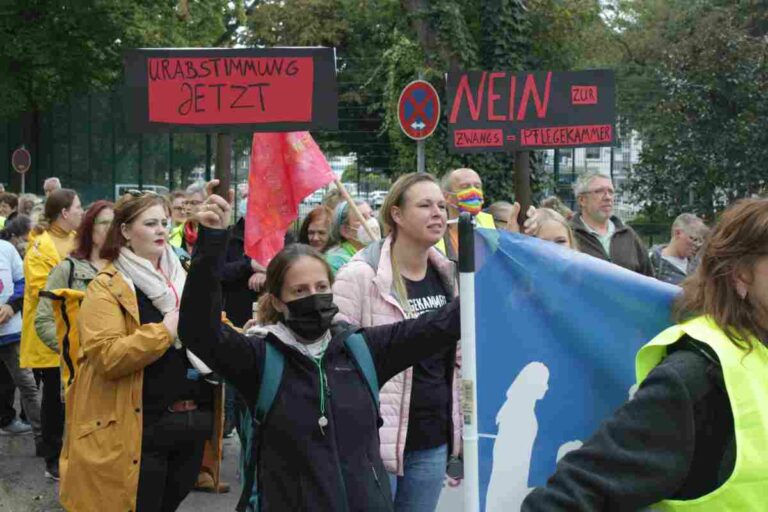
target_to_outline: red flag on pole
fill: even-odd
[[[285,234],[289,226],[298,216],[298,204],[309,194],[335,180],[335,176],[323,154],[308,131],[282,133],[257,133],[253,135],[249,177],[249,187],[245,231],[245,250],[247,255],[266,267],[271,258],[283,248]]]

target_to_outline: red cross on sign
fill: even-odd
[[[422,80],[417,80],[407,85],[401,93],[398,104],[398,116],[400,125],[404,133],[412,139],[417,140],[427,139],[435,130],[440,117],[440,102],[437,92],[431,84]]]

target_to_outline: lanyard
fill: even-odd
[[[325,396],[328,385],[327,384],[327,378],[323,370],[322,365],[323,355],[318,358],[312,358],[312,360],[318,369],[320,385],[320,416],[318,420],[318,424],[324,436],[325,434],[324,429],[328,424],[328,420],[325,414],[326,410],[325,407]]]

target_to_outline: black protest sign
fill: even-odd
[[[557,72],[549,71],[522,73],[503,71],[477,71],[449,73],[447,77],[447,112],[450,149],[457,152],[504,152],[517,150],[611,145],[615,138],[615,84],[613,72],[608,70],[588,70],[590,71]]]
[[[239,49],[139,49],[126,52],[124,61],[126,85],[130,108],[127,113],[129,130],[133,132],[190,131],[219,132],[244,131],[248,132],[261,131],[276,132],[315,129],[335,130],[337,126],[337,92],[334,48],[243,48]]]

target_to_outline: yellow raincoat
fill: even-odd
[[[24,266],[25,288],[22,318],[22,329],[20,351],[20,366],[24,368],[50,368],[59,366],[59,355],[44,344],[37,335],[35,325],[35,320],[39,298],[39,292],[45,288],[48,276],[54,267],[60,263],[61,258],[48,231],[44,231],[38,235],[30,234],[29,246],[24,259]],[[69,235],[71,240],[75,238],[74,232]]]
[[[143,418],[143,370],[162,356],[172,343],[171,336],[162,323],[141,324],[135,291],[111,263],[101,271],[88,287],[78,318],[81,345],[78,355],[77,376],[68,392],[65,407],[66,428],[60,462],[60,502],[66,510],[72,512],[135,511],[141,458]],[[214,423],[206,450],[212,450],[214,467],[209,468],[216,488],[219,484],[223,425],[223,388],[219,385],[214,400]]]
[[[80,336],[77,320],[81,303],[85,295],[83,291],[65,288],[48,291],[41,291],[39,295],[48,297],[53,303],[53,312],[56,328],[56,338],[58,342],[58,349],[60,356],[61,380],[64,396],[66,401],[67,392],[74,381],[79,363]]]

